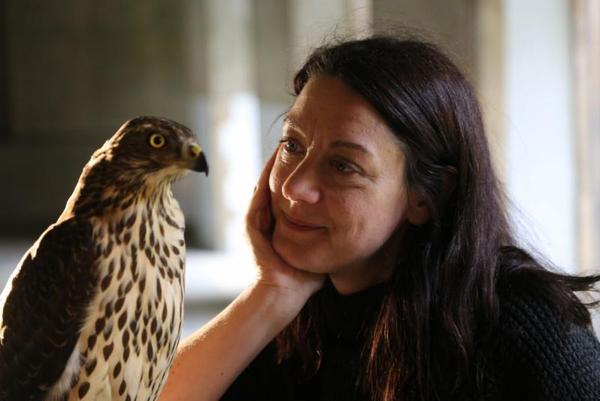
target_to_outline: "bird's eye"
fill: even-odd
[[[160,134],[152,134],[150,137],[149,142],[151,146],[158,149],[163,147],[164,146],[166,141],[164,136]]]

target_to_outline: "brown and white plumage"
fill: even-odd
[[[208,172],[207,161],[189,129],[173,121],[154,117],[139,117],[124,124],[111,139],[95,152],[85,167],[75,189],[59,219],[44,232],[20,262],[0,297],[0,400],[155,400],[165,380],[179,340],[183,310],[185,244],[184,239],[184,219],[169,185],[190,170]]]

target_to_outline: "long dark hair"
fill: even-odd
[[[316,49],[294,77],[294,94],[298,95],[311,77],[323,74],[338,77],[373,105],[400,140],[407,155],[406,183],[424,196],[431,214],[430,222],[421,226],[406,225],[404,239],[395,270],[387,285],[387,290],[363,353],[365,368],[359,373],[363,388],[375,400],[435,400],[473,387],[482,373],[474,362],[478,340],[498,317],[500,288],[508,281],[527,282],[527,286],[536,288],[571,321],[583,325],[590,325],[590,313],[572,292],[590,290],[600,276],[576,277],[549,272],[529,253],[518,246],[509,226],[503,193],[493,170],[479,106],[472,88],[455,64],[434,45],[418,40],[384,36],[343,42]],[[296,355],[304,362],[305,371],[314,372],[319,366],[318,308],[314,296],[297,317],[276,339],[280,360]]]

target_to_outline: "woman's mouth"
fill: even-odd
[[[282,220],[285,225],[290,228],[297,231],[307,231],[318,230],[326,227],[317,225],[294,218],[288,215],[284,212],[282,212]]]

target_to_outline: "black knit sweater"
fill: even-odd
[[[480,349],[479,359],[485,366],[484,394],[477,396],[477,400],[502,401],[600,401],[600,344],[590,329],[565,322],[551,305],[540,298],[518,291],[503,291],[499,321]],[[323,360],[319,371],[308,380],[298,380],[298,365],[292,359],[277,365],[275,343],[271,342],[243,372],[229,388],[221,400],[277,400],[281,401],[318,400],[369,400],[368,395],[361,392],[355,385],[361,361],[360,354],[366,338],[364,327],[372,319],[383,296],[383,285],[379,285],[358,293],[347,296],[340,296],[328,281],[323,289],[321,306],[325,323],[322,328],[323,346]],[[458,399],[467,399],[455,394],[447,398]]]

